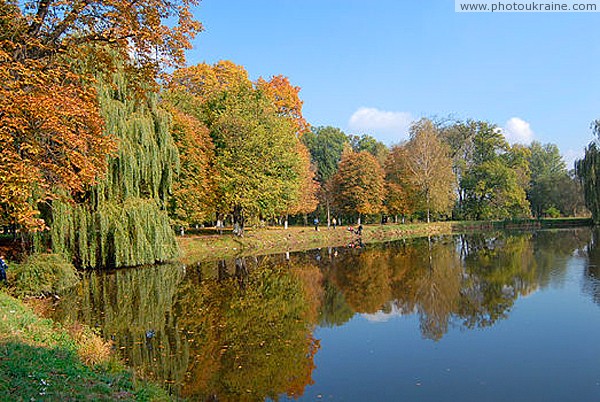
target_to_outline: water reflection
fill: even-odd
[[[589,262],[586,267],[586,281],[584,281],[584,291],[591,296],[595,303],[600,305],[600,228],[595,228],[592,234],[592,239],[588,246],[588,250]]]
[[[162,382],[175,394],[195,400],[252,400],[277,399],[280,394],[298,398],[313,380],[314,358],[320,344],[312,334],[316,326],[331,327],[343,325],[358,313],[373,320],[383,320],[392,315],[418,314],[422,337],[440,340],[451,327],[473,328],[489,326],[508,315],[517,298],[564,280],[568,257],[589,245],[590,265],[587,272],[586,291],[600,302],[600,254],[597,233],[591,243],[589,230],[583,230],[543,231],[532,233],[493,233],[419,239],[358,248],[329,248],[304,253],[246,258],[187,266],[161,266],[102,273],[87,273],[78,293],[64,299],[57,310],[58,319],[75,320],[99,327],[106,338],[110,338],[128,363],[149,378]]]

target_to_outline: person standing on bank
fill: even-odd
[[[315,230],[318,231],[318,227],[319,221],[317,217],[316,218],[315,216],[314,221]]]
[[[7,280],[6,271],[8,268],[8,266],[5,260],[5,258],[3,254],[1,257],[0,255],[0,282],[5,282],[3,283],[7,284]]]
[[[335,217],[332,219],[332,224],[334,229],[336,229],[337,221]]]

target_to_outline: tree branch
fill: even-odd
[[[90,4],[91,0],[83,0],[78,3],[74,5],[70,12],[67,15],[49,34],[45,41],[47,45],[54,43],[75,21],[80,15],[83,10]]]
[[[28,34],[32,36],[37,36],[42,26],[48,12],[50,4],[50,0],[39,0],[38,7],[35,19],[30,26],[28,30]]]

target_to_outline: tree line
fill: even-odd
[[[510,145],[497,125],[486,122],[473,120],[461,121],[443,120],[439,121],[424,118],[412,124],[407,141],[388,147],[368,135],[349,136],[334,127],[317,127],[303,137],[316,164],[317,178],[320,184],[320,208],[332,207],[333,213],[352,217],[353,221],[363,215],[387,215],[396,221],[417,218],[428,222],[432,219],[485,220],[551,216],[574,216],[587,213],[582,195],[581,182],[573,170],[568,170],[556,145],[534,142],[527,146],[519,144]]]
[[[154,0],[138,3],[72,1],[67,3],[50,0],[25,5],[4,0],[0,4],[0,223],[6,230],[31,236],[35,248],[65,254],[81,267],[126,266],[164,261],[178,254],[173,229],[229,221],[240,236],[249,223],[306,221],[308,216],[352,222],[386,219],[498,219],[530,216],[582,214],[581,182],[565,166],[555,145],[534,143],[529,146],[510,145],[496,125],[479,121],[438,121],[424,118],[412,124],[408,141],[388,147],[369,135],[348,135],[333,127],[312,127],[303,116],[299,88],[282,75],[252,81],[244,67],[227,61],[185,67],[184,52],[202,27],[189,12],[194,0]]]

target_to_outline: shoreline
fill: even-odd
[[[182,253],[177,261],[187,264],[246,256],[305,251],[316,248],[345,246],[358,239],[358,235],[351,233],[346,226],[334,228],[320,227],[318,232],[312,226],[291,226],[287,229],[279,227],[247,228],[244,237],[236,237],[230,233],[218,234],[214,229],[206,229],[203,234],[191,234],[176,238]],[[363,225],[363,232],[361,239],[364,244],[370,244],[425,236],[445,235],[494,230],[529,230],[591,226],[593,222],[588,218],[559,218],[557,219],[526,219],[499,221],[454,221],[426,223],[386,224],[375,224]]]

